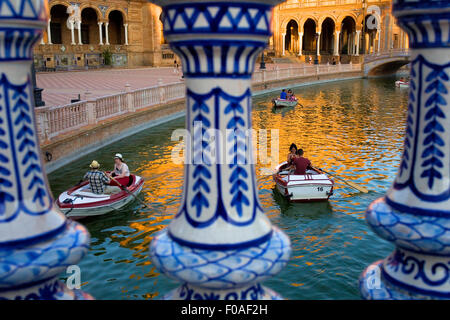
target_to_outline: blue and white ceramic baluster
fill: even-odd
[[[48,12],[47,1],[39,0],[4,0],[2,4],[0,14],[0,96],[0,299],[92,299],[89,295],[79,290],[69,290],[67,286],[57,279],[70,266],[76,264],[87,253],[89,242],[89,235],[85,228],[75,222],[68,222],[62,214],[54,208],[41,158],[41,152],[35,126],[33,95],[31,76],[32,50],[35,43],[39,41],[42,35],[42,30],[46,25]]]
[[[264,47],[271,33],[270,29],[272,6],[280,2],[275,0],[247,1],[222,1],[174,0],[170,1],[153,1],[163,7],[163,19],[165,36],[172,48],[182,58],[187,90],[187,107],[186,126],[192,137],[191,151],[193,163],[186,165],[183,197],[180,210],[169,226],[153,240],[150,251],[153,262],[164,274],[183,283],[181,287],[167,295],[166,299],[241,299],[278,299],[278,294],[258,284],[263,280],[278,273],[287,263],[290,253],[290,243],[288,237],[270,223],[259,203],[255,180],[255,169],[248,151],[252,150],[251,141],[246,140],[246,131],[251,128],[251,79],[256,57]],[[224,162],[211,160],[213,154]],[[216,141],[211,143],[212,135]]]
[[[450,298],[450,43],[449,38],[450,1],[430,1],[398,0],[393,3],[393,11],[400,25],[409,34],[411,53],[411,77],[405,146],[399,171],[393,185],[385,197],[377,200],[371,204],[366,213],[367,222],[378,235],[395,244],[396,248],[390,256],[370,266],[360,277],[360,291],[365,299],[399,299]]]

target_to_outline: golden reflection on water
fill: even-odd
[[[270,176],[259,175],[257,179],[261,203],[274,224],[287,232],[292,242],[293,252],[289,265],[272,286],[289,298],[353,298],[358,291],[350,281],[366,263],[372,262],[371,254],[385,250],[386,246],[381,240],[373,244],[372,253],[367,253],[368,237],[375,238],[362,220],[366,206],[387,189],[396,172],[402,146],[407,95],[390,87],[390,83],[379,81],[357,80],[311,87],[293,89],[300,101],[298,107],[273,110],[271,104],[272,94],[254,98],[253,129],[279,129],[279,159],[284,162],[291,142],[305,150],[305,154],[315,165],[373,190],[367,195],[361,195],[337,181],[335,193],[330,202],[310,204],[289,204],[274,189],[274,184]],[[112,147],[106,147],[97,157],[106,164],[110,156],[118,150],[125,154],[131,170],[144,177],[145,182],[141,197],[152,209],[143,208],[137,201],[124,212],[117,213],[109,218],[99,218],[85,222],[93,237],[90,254],[84,260],[91,275],[85,290],[101,298],[133,298],[152,299],[176,286],[155,269],[148,256],[148,249],[154,235],[168,225],[179,208],[183,184],[183,165],[173,163],[171,159],[172,150],[179,143],[170,141],[172,130],[183,126],[184,121],[179,121],[170,128],[150,129],[141,135],[128,138]],[[56,172],[49,177],[56,194],[68,188],[70,181],[64,180]],[[257,172],[268,165],[258,162],[256,166]],[[110,271],[108,275],[102,275],[97,268]],[[327,287],[331,284],[336,288],[336,292]],[[111,293],[111,285],[119,290]],[[79,175],[74,165],[74,177]],[[275,162],[268,167],[275,168]]]

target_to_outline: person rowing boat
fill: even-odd
[[[84,176],[83,180],[89,181],[89,190],[86,190],[98,195],[103,194],[113,194],[118,193],[122,190],[118,187],[109,185],[111,181],[107,174],[99,170],[100,166],[100,162],[93,160],[90,165],[90,169]]]
[[[293,159],[293,163],[295,167],[295,170],[294,175],[306,175],[307,170],[312,168],[312,165],[310,160],[304,157],[303,158],[304,152],[302,148],[297,151],[297,155],[298,156]]]

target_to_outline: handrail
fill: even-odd
[[[141,89],[131,90],[128,85],[124,92],[116,94],[98,97],[60,106],[42,107],[36,108],[36,115],[39,138],[43,141],[48,141],[58,136],[81,128],[85,126],[94,125],[98,122],[133,112],[145,108],[159,105],[185,98],[185,86],[184,82],[174,82],[176,83],[161,84]],[[258,84],[270,81],[276,81],[294,78],[298,78],[329,74],[346,72],[361,71],[361,64],[317,65],[309,65],[306,64],[288,68],[278,68],[270,70],[259,70],[254,72],[252,80],[253,84]]]

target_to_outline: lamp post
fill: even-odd
[[[179,211],[168,227],[156,236],[150,246],[150,256],[156,267],[164,274],[181,282],[182,286],[165,296],[166,299],[200,300],[205,299],[236,299],[241,300],[280,299],[279,295],[259,283],[278,273],[287,263],[291,251],[289,238],[280,230],[272,225],[260,205],[256,183],[251,140],[251,78],[257,56],[264,49],[271,34],[270,25],[273,6],[281,2],[280,0],[234,1],[211,0],[206,3],[199,0],[154,0],[155,4],[163,6],[164,33],[173,50],[183,61],[183,67],[186,80],[186,127],[192,138],[187,145],[183,196]],[[242,18],[229,20],[229,16],[237,16]],[[239,12],[254,12],[253,16]],[[189,17],[196,17],[192,22]]]
[[[34,90],[33,88],[34,94],[34,106],[36,107],[40,107],[45,106],[45,103],[42,99],[42,93],[43,89],[37,87],[36,74],[35,65],[33,60],[31,67],[32,83]]]
[[[450,299],[450,134],[450,96],[448,90],[450,83],[450,40],[443,35],[450,29],[450,1],[422,1],[404,0],[393,3],[393,14],[397,17],[398,23],[409,35],[411,51],[411,77],[404,149],[397,176],[392,186],[385,196],[373,202],[366,211],[366,220],[376,234],[394,244],[395,248],[390,256],[374,263],[365,270],[360,278],[360,292],[365,299]]]
[[[363,56],[366,52],[366,37],[365,39],[366,31],[366,23],[365,18],[366,20],[366,14],[367,0],[363,0],[362,3],[362,12],[363,16],[362,25],[362,44],[363,42],[362,51]]]
[[[262,70],[266,69],[266,64],[264,58],[265,60],[264,50],[261,55],[260,70]]]

